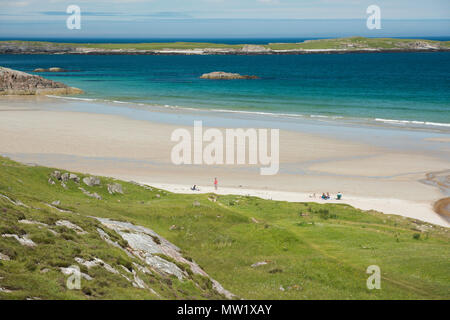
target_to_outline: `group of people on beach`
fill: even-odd
[[[324,200],[330,200],[331,198],[330,193],[328,192],[323,192],[320,198]],[[343,195],[342,192],[338,192],[336,195],[336,200],[342,200]],[[217,192],[218,189],[218,180],[216,176],[214,179],[214,187]],[[200,190],[197,185],[193,185],[191,188],[192,191],[200,191]],[[312,193],[314,194],[310,195],[310,198],[316,198],[316,193]]]
[[[325,193],[322,193],[321,197],[320,198],[324,200],[328,200],[332,198],[331,197],[329,193],[329,192]],[[343,195],[342,194],[341,192],[338,192],[336,196],[336,200],[341,200]],[[316,193],[314,193],[309,197],[313,198],[316,198]]]

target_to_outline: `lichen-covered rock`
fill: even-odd
[[[63,182],[67,182],[69,179],[69,173],[64,173],[61,175],[61,179]]]
[[[36,245],[32,240],[28,238],[28,235],[19,236],[15,234],[3,234],[2,237],[7,238],[12,238],[16,239],[19,243],[25,246],[31,247],[35,247]]]
[[[36,75],[32,75],[27,73],[7,68],[0,67],[0,95],[42,95],[53,94],[57,95],[72,94],[80,94],[84,92],[81,89],[70,87],[62,83],[50,80]]]
[[[87,185],[91,187],[95,186],[99,186],[100,184],[100,180],[99,178],[90,176],[91,177],[84,177],[82,181]]]
[[[180,269],[178,265],[172,262],[173,261],[186,265],[191,269],[192,273],[206,277],[210,279],[215,290],[229,299],[235,297],[232,293],[223,288],[220,283],[213,279],[196,263],[183,257],[180,249],[176,246],[150,229],[141,226],[137,226],[127,222],[116,221],[105,218],[94,217],[104,226],[118,233],[123,239],[127,241],[129,247],[127,248],[133,255],[146,263],[152,270],[165,274],[173,275],[182,280],[190,275],[184,270]],[[164,259],[165,256],[170,258],[171,261]]]
[[[108,184],[107,187],[109,193],[112,194],[118,193],[123,194],[123,192],[122,185],[118,184],[119,183],[115,183],[113,184]]]
[[[70,172],[69,179],[74,181],[74,182],[78,183],[80,182],[80,178],[75,174],[71,173]]]

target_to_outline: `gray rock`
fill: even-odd
[[[175,264],[162,258],[157,254],[162,254],[180,263],[188,265],[193,273],[201,275],[210,279],[215,290],[229,299],[236,297],[220,285],[217,281],[213,279],[196,263],[183,257],[179,248],[164,238],[160,236],[152,230],[141,226],[137,226],[130,223],[111,220],[104,218],[96,218],[106,227],[116,232],[124,239],[128,242],[129,246],[128,250],[136,257],[143,261],[154,270],[163,274],[173,275],[180,279],[183,279],[189,276],[186,271],[182,270]],[[135,280],[136,285],[140,281]]]
[[[80,181],[80,178],[75,174],[71,173],[69,175],[69,179],[77,183],[81,182]]]
[[[80,227],[67,220],[58,220],[55,224],[58,226],[62,226],[75,231],[78,234],[82,235],[88,233],[85,231]]]
[[[67,182],[69,179],[69,173],[64,173],[61,175],[61,179],[63,182]]]
[[[87,185],[91,187],[96,186],[100,186],[100,180],[99,178],[90,176],[91,177],[84,177],[82,181]]]
[[[47,70],[50,72],[66,72],[68,71],[64,69],[59,67],[52,67]]]
[[[34,72],[67,72],[67,70],[59,67],[52,67],[47,69],[45,68],[37,68],[32,71]]]
[[[10,257],[4,254],[0,253],[0,260],[9,261],[10,261]]]
[[[2,237],[7,238],[12,238],[16,239],[19,243],[25,246],[31,247],[35,247],[36,245],[32,240],[28,238],[28,235],[19,236],[15,234],[3,234]]]
[[[109,193],[112,194],[118,193],[123,194],[123,192],[122,185],[118,184],[119,183],[115,183],[113,184],[108,184],[107,187]]]
[[[55,185],[55,182],[51,179],[53,178],[49,178],[48,181],[49,184],[51,185]]]
[[[57,180],[61,180],[61,172],[56,170],[52,173],[51,172],[51,177],[55,178]]]
[[[81,190],[82,190],[82,192],[86,195],[90,197],[96,198],[98,200],[102,200],[102,197],[97,193],[96,192],[92,193],[88,191],[81,187],[78,188]]]
[[[55,200],[57,201],[53,201],[52,204],[54,206],[59,206],[61,202],[59,201],[61,200]]]
[[[251,265],[252,268],[255,268],[263,265],[267,265],[269,263],[265,261],[260,261],[262,262],[258,262]]]
[[[7,68],[0,67],[0,95],[37,95],[60,94],[79,94],[84,92],[80,89],[69,87],[62,83],[53,81],[36,75],[32,75],[27,73]]]
[[[199,78],[203,79],[220,80],[226,80],[245,79],[258,79],[258,76],[241,75],[237,73],[229,73],[221,71],[217,71],[216,72],[206,73],[204,74]]]

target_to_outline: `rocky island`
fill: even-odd
[[[79,94],[84,93],[81,89],[70,87],[62,83],[53,81],[36,75],[32,75],[27,73],[3,67],[0,67],[0,95],[41,95],[54,94],[58,95]]]
[[[332,54],[355,53],[400,52],[421,52],[450,51],[450,41],[440,41],[421,39],[368,38],[362,37],[350,37],[346,38],[310,40],[294,43],[272,43],[256,45],[252,44],[228,44],[185,42],[159,43],[64,43],[33,41],[0,41],[0,54],[51,54],[114,55],[270,55],[293,54]]]
[[[200,78],[202,79],[219,80],[226,80],[245,79],[258,79],[260,78],[256,76],[246,75],[241,75],[238,73],[229,73],[221,71],[217,71],[215,72],[207,73],[203,74]]]

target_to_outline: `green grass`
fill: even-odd
[[[440,45],[448,48],[450,45],[450,41],[438,41],[414,39],[404,39],[382,38],[349,37],[351,38],[327,39],[313,40],[301,43],[294,44],[282,43],[269,44],[269,48],[276,50],[310,49],[339,49],[344,50],[375,49],[403,49],[407,48],[407,45],[415,43],[419,41],[433,45]]]
[[[433,45],[437,45],[443,48],[450,48],[450,41],[439,41],[411,39],[376,38],[354,37],[348,38],[327,39],[313,40],[301,43],[273,43],[261,46],[275,50],[325,49],[357,50],[361,49],[407,49],[409,44],[419,41]],[[145,43],[61,43],[49,42],[27,41],[0,41],[0,46],[3,44],[14,44],[24,46],[28,45],[31,47],[49,47],[53,48],[64,47],[68,48],[73,47],[89,48],[113,50],[115,49],[132,50],[152,50],[175,49],[181,50],[214,48],[215,49],[241,49],[245,44],[228,45],[230,44],[202,43],[191,42]]]
[[[0,238],[0,252],[12,257],[12,261],[2,261],[0,267],[0,287],[12,289],[13,293],[0,293],[0,298],[14,298],[39,297],[49,299],[106,299],[111,298],[134,299],[152,299],[157,298],[146,290],[133,288],[122,278],[98,268],[82,270],[95,278],[83,291],[70,291],[64,288],[65,276],[59,272],[58,267],[74,264],[73,258],[78,256],[88,259],[96,256],[115,267],[133,262],[125,253],[100,240],[95,231],[98,223],[88,216],[106,217],[148,227],[181,248],[184,256],[197,262],[207,273],[240,298],[257,299],[448,299],[450,295],[450,237],[447,228],[432,226],[425,232],[420,231],[426,224],[401,217],[370,211],[362,211],[343,204],[287,203],[240,196],[218,196],[209,194],[181,195],[154,189],[150,191],[131,183],[121,182],[125,195],[109,195],[105,185],[113,179],[101,178],[102,186],[84,188],[102,195],[103,201],[85,196],[74,182],[69,182],[67,191],[58,184],[50,185],[47,180],[54,169],[20,164],[0,157],[0,193],[27,204],[30,208],[16,206],[0,197],[0,233],[28,234],[39,245],[34,248],[23,247],[14,239]],[[211,290],[208,281],[194,276],[186,282],[152,275],[153,289],[166,299],[197,299],[220,298]],[[381,290],[368,290],[366,268],[371,265],[379,265],[382,274]],[[81,235],[53,224],[58,219],[69,220],[85,229],[89,234]],[[23,218],[40,221],[49,225],[62,236],[56,236],[34,225],[21,224],[16,221]],[[61,200],[59,207],[79,214],[62,213],[45,205],[55,200]],[[264,260],[269,261],[268,265],[252,268],[252,264]],[[111,231],[111,238],[118,240],[120,236]],[[46,274],[39,271],[45,268],[50,269]]]

